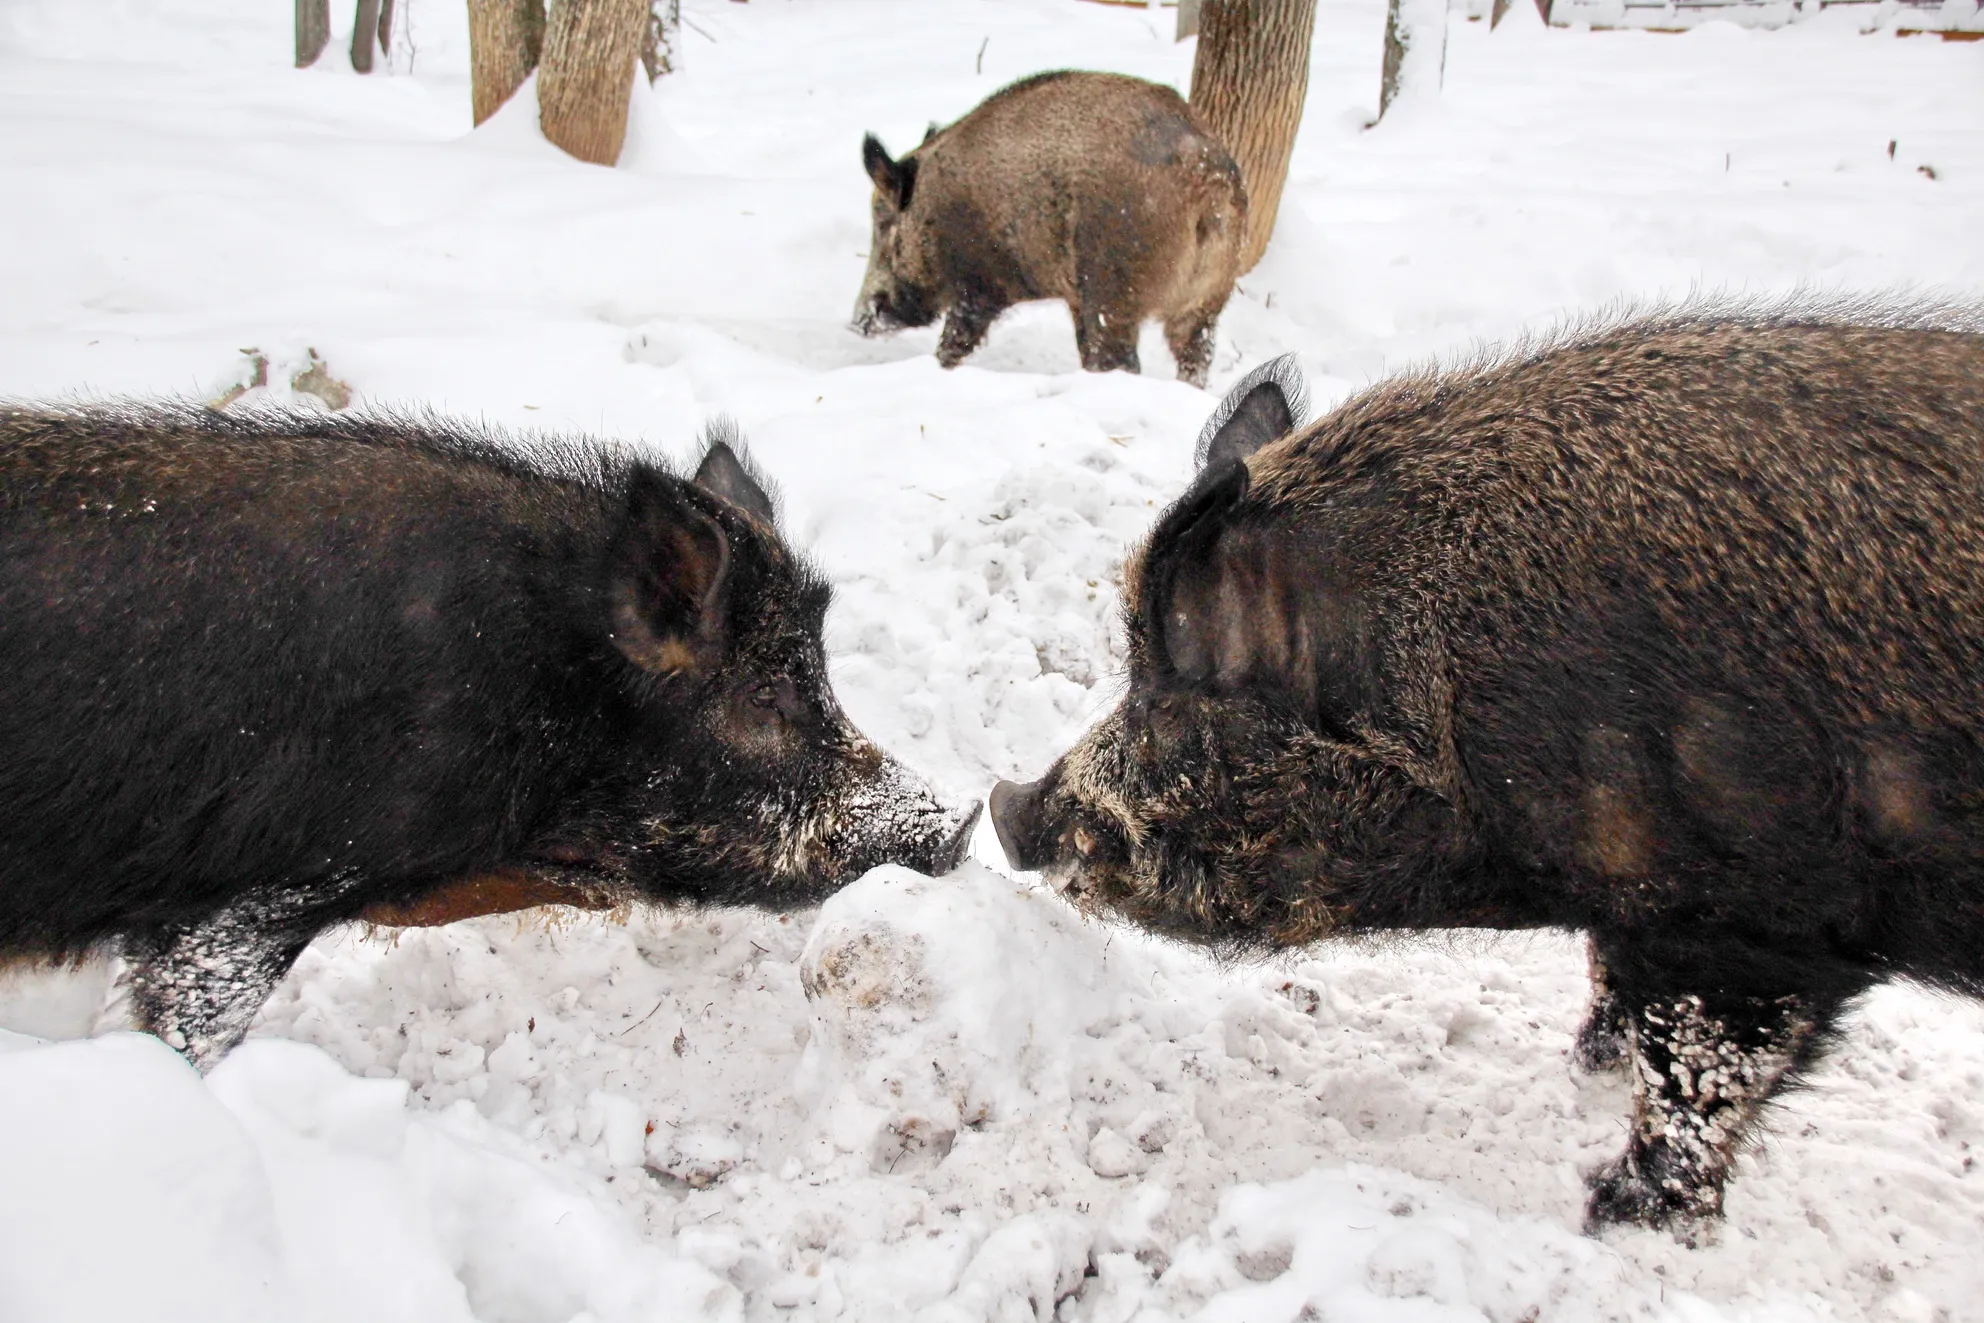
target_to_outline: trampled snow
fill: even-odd
[[[1053,893],[1008,877],[985,830],[972,865],[941,881],[884,868],[813,912],[502,917],[428,931],[331,934],[310,949],[241,1048],[203,1081],[153,1039],[117,1033],[77,1042],[104,995],[104,970],[13,973],[1,984],[0,1317],[6,1320],[761,1320],[1371,1321],[1984,1319],[1984,1007],[1893,987],[1870,997],[1833,1061],[1775,1112],[1768,1146],[1741,1162],[1717,1243],[1691,1250],[1656,1232],[1580,1236],[1581,1173],[1624,1143],[1624,1084],[1573,1073],[1566,1056],[1585,998],[1582,946],[1570,936],[1431,936],[1232,968],[1071,913]],[[871,342],[846,330],[868,243],[862,131],[900,151],[1014,77],[1054,66],[1114,69],[1186,85],[1193,46],[1170,41],[1171,11],[1058,0],[686,0],[683,71],[637,97],[621,168],[576,165],[536,136],[529,93],[470,133],[464,23],[455,0],[400,0],[411,22],[390,74],[351,75],[339,30],[318,69],[290,70],[289,6],[201,0],[0,0],[0,396],[222,392],[261,353],[277,400],[314,350],[365,406],[417,405],[521,428],[597,431],[686,456],[707,416],[734,413],[785,494],[787,528],[838,584],[829,637],[844,704],[870,735],[959,794],[1035,773],[1117,694],[1116,588],[1124,553],[1184,481],[1211,396],[1175,382],[1153,328],[1141,377],[1080,373],[1067,313],[1049,304],[1014,311],[962,369],[937,369],[929,330]],[[1453,14],[1442,88],[1374,127],[1385,6],[1378,0],[1322,0],[1309,105],[1275,241],[1222,320],[1214,390],[1277,353],[1297,353],[1322,408],[1387,369],[1600,307],[1709,289],[1984,290],[1984,46],[1862,33],[1880,6],[1840,7],[1777,33],[1712,24],[1685,35],[1547,30],[1524,3],[1496,30]]]

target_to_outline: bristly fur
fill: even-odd
[[[1033,787],[1001,788],[1000,833],[1023,866],[1067,867],[1080,900],[1231,953],[1377,929],[1565,927],[1590,933],[1610,991],[1596,1001],[1588,1056],[1603,1059],[1616,1020],[1635,1070],[1637,1122],[1628,1152],[1593,1183],[1590,1219],[1690,1227],[1718,1214],[1730,1159],[1763,1104],[1816,1060],[1853,997],[1888,976],[1984,996],[1984,625],[1984,317],[1971,307],[1916,298],[1698,299],[1671,309],[1587,318],[1511,347],[1399,374],[1201,479],[1165,513],[1125,573],[1130,693]]]

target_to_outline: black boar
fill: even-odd
[[[1203,386],[1212,352],[1215,323],[1231,292],[1245,235],[1247,204],[1237,164],[1174,90],[1125,75],[1057,71],[1027,78],[995,93],[954,125],[932,131],[918,148],[895,161],[872,134],[863,143],[863,163],[874,184],[870,259],[854,318],[863,335],[946,319],[936,357],[952,368],[975,350],[1000,312],[1024,300],[1063,299],[1072,311],[1082,365],[1090,371],[1138,370],[1138,333],[1145,319],[1161,318],[1180,379]]]
[[[1897,975],[1966,994],[1984,994],[1984,341],[1968,315],[1790,308],[1700,309],[1588,329],[1490,362],[1394,378],[1302,428],[1273,372],[1237,387],[1205,445],[1213,459],[1156,525],[1128,583],[1129,695],[1036,784],[995,788],[992,815],[1014,865],[1063,871],[1081,902],[1235,952],[1384,929],[1561,927],[1589,933],[1600,978],[1578,1058],[1629,1062],[1636,1112],[1627,1152],[1593,1177],[1587,1222],[1668,1225],[1688,1235],[1720,1213],[1726,1172],[1762,1105],[1820,1055],[1851,998]]]
[[[57,957],[121,942],[139,1021],[204,1068],[238,1041],[271,988],[317,932],[362,913],[414,913],[470,878],[509,877],[523,898],[803,906],[883,861],[943,872],[960,859],[976,809],[954,812],[847,722],[829,688],[820,635],[829,587],[780,540],[770,499],[731,445],[714,439],[692,481],[621,449],[583,440],[518,442],[423,421],[233,415],[133,404],[0,410],[0,675],[0,958]]]

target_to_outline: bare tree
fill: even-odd
[[[1442,83],[1448,14],[1447,0],[1389,0],[1380,96],[1380,119],[1396,100],[1434,94]]]
[[[680,0],[648,0],[648,15],[641,48],[641,59],[650,84],[679,67]]]
[[[616,161],[624,141],[633,69],[649,17],[649,0],[561,0],[551,12],[546,30],[537,91],[543,136],[573,156],[596,164],[611,165]]]
[[[1201,0],[1198,42],[1189,101],[1238,162],[1249,201],[1249,237],[1240,263],[1243,271],[1256,265],[1271,235],[1306,97],[1316,0]]]
[[[538,64],[544,37],[545,19],[543,0],[468,0],[474,124],[481,125],[508,100]]]
[[[297,68],[309,67],[320,56],[329,39],[329,0],[294,0],[295,50],[295,64]]]
[[[352,67],[359,73],[368,73],[372,71],[379,32],[380,0],[358,0],[350,51]]]

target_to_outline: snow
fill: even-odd
[[[104,968],[0,974],[0,1318],[501,1320],[1330,1320],[1980,1320],[1984,1303],[1984,1007],[1895,986],[1870,997],[1834,1060],[1776,1110],[1768,1145],[1740,1162],[1718,1242],[1693,1250],[1649,1231],[1580,1237],[1581,1173],[1624,1142],[1624,1082],[1575,1075],[1566,1057],[1586,997],[1582,946],[1567,935],[1433,936],[1230,968],[1074,913],[1004,867],[985,827],[972,865],[941,881],[880,869],[814,912],[500,917],[428,932],[330,934],[308,951],[243,1046],[203,1081],[153,1039],[87,1032],[106,993]],[[221,394],[260,351],[277,401],[315,353],[367,405],[422,405],[515,427],[599,431],[686,455],[707,416],[733,413],[784,492],[787,530],[837,582],[828,635],[845,706],[877,742],[958,794],[1038,771],[1117,694],[1116,584],[1125,552],[1188,477],[1194,440],[1220,389],[1276,354],[1295,353],[1322,408],[1383,371],[1620,300],[1797,288],[1984,290],[1984,46],[1860,33],[1881,6],[1836,7],[1780,32],[1709,23],[1685,35],[1549,30],[1520,2],[1496,31],[1452,15],[1443,87],[1376,126],[1382,0],[1322,0],[1309,105],[1273,245],[1224,316],[1210,396],[1175,382],[1154,327],[1142,377],[1083,375],[1060,307],[1018,309],[958,371],[934,366],[934,330],[864,341],[845,329],[868,243],[862,131],[899,150],[1017,75],[1072,64],[1186,83],[1192,58],[1163,11],[1055,0],[688,0],[681,72],[636,95],[621,168],[576,165],[537,138],[529,90],[471,134],[460,4],[412,0],[394,75],[351,75],[337,29],[319,68],[291,70],[287,7],[204,0],[0,1],[0,395]]]

